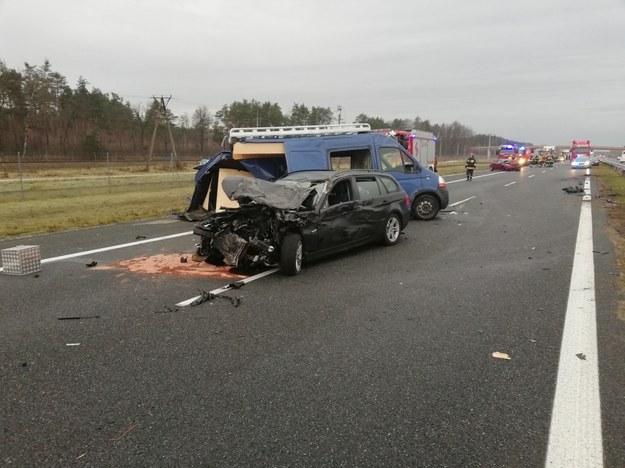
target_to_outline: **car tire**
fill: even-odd
[[[440,205],[437,199],[432,195],[428,194],[424,194],[416,198],[413,204],[412,209],[412,213],[415,219],[423,220],[428,221],[434,219],[437,215],[440,209]]]
[[[285,274],[291,276],[297,275],[301,270],[303,259],[303,244],[301,235],[294,233],[287,233],[283,238],[282,242],[279,265],[281,271]]]
[[[390,214],[385,223],[383,238],[384,245],[391,246],[397,244],[399,240],[402,228],[402,224],[400,218],[395,214]]]

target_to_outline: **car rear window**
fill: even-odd
[[[377,197],[381,195],[381,190],[379,184],[374,176],[360,176],[356,178],[356,182],[360,196],[360,198],[365,200]]]
[[[398,183],[393,178],[385,176],[380,176],[380,179],[388,192],[391,193],[397,192],[401,190]]]

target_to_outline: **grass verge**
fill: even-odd
[[[625,175],[602,163],[599,167],[593,168],[592,173],[599,186],[599,198],[604,201],[606,212],[608,219],[607,233],[614,247],[615,255],[620,274],[618,282],[619,288],[622,293],[625,292]],[[625,320],[625,300],[621,300],[619,306],[618,315],[621,320]]]
[[[193,180],[191,176],[188,180],[118,186],[90,186],[74,187],[70,189],[29,191],[24,199],[15,199],[15,192],[8,195],[0,193],[0,217],[3,221],[0,225],[0,238],[51,232],[159,217],[164,216],[172,212],[184,210],[188,204],[188,199],[193,193]]]

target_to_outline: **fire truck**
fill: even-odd
[[[395,130],[383,129],[376,132],[391,136],[399,142],[407,151],[411,155],[419,162],[435,172],[437,172],[438,159],[435,153],[435,138],[433,133],[419,130]]]
[[[519,166],[523,167],[528,165],[534,155],[532,147],[528,146],[520,146],[513,144],[505,144],[500,146],[496,151],[497,159],[511,159],[516,160]]]
[[[496,152],[497,159],[516,159],[519,154],[519,149],[517,145],[510,144],[500,145]]]
[[[592,150],[590,144],[590,140],[573,140],[572,145],[570,151],[570,157],[571,161],[575,160],[577,156],[582,155],[590,157]]]

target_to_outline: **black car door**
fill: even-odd
[[[358,190],[359,201],[361,208],[359,222],[361,233],[361,237],[369,238],[377,235],[382,231],[389,207],[389,200],[390,196],[380,184],[377,177],[373,174],[359,175],[355,177],[356,186]]]
[[[363,239],[364,233],[362,228],[363,218],[361,205],[351,177],[345,177],[334,182],[320,210],[318,229],[319,251],[340,250],[358,243]]]

